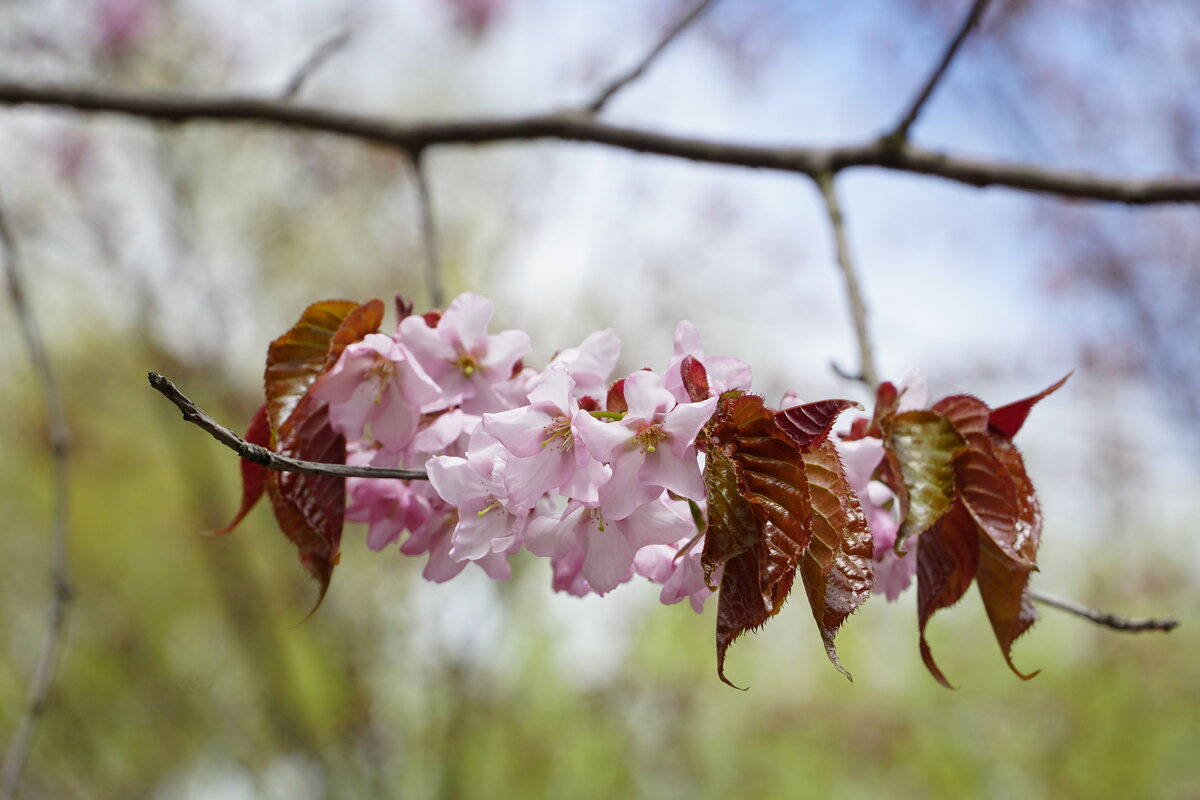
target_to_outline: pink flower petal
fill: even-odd
[[[668,434],[668,449],[677,457],[682,458],[693,443],[697,435],[714,413],[718,402],[718,397],[712,397],[700,402],[679,404],[665,416],[661,424],[662,430]]]
[[[475,293],[465,292],[454,299],[444,312],[438,326],[439,332],[450,337],[450,341],[468,351],[487,337],[487,330],[494,312],[494,304],[489,300]]]
[[[612,463],[612,475],[606,483],[598,488],[598,500],[606,518],[614,520],[626,518],[639,506],[656,498],[663,491],[661,485],[646,481],[642,476],[642,466],[648,458],[640,451],[636,450],[624,454]]]
[[[582,575],[591,587],[600,595],[610,591],[629,578],[636,549],[616,528],[606,526],[605,531],[597,531],[589,536],[586,543],[586,553],[582,567]]]
[[[588,451],[595,459],[605,462],[612,462],[615,450],[629,444],[634,434],[629,428],[617,422],[604,421],[591,416],[588,412],[580,410],[576,412],[572,418],[572,426],[578,436],[584,443]]]
[[[628,409],[625,417],[626,421],[642,420],[648,422],[653,421],[661,413],[676,406],[676,400],[664,387],[662,377],[652,372],[641,370],[630,375],[625,380],[624,391]]]
[[[529,352],[531,348],[530,336],[525,332],[517,330],[508,330],[486,338],[486,352],[480,361],[486,379],[492,384],[509,379],[512,375],[514,366],[518,360]]]
[[[491,481],[489,476],[483,473],[479,466],[462,458],[443,456],[435,456],[428,461],[426,466],[430,482],[441,498],[451,505],[465,509],[470,513],[481,510],[491,496]]]
[[[482,422],[482,429],[493,436],[503,444],[505,448],[515,456],[526,458],[537,456],[547,449],[542,444],[547,438],[546,427],[557,418],[544,410],[531,406],[526,406],[508,411],[485,415]]]

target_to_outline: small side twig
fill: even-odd
[[[905,141],[911,127],[915,122],[929,99],[940,82],[963,43],[981,18],[990,0],[973,0],[971,7],[952,40],[948,44],[941,58],[916,95],[907,110],[891,133],[883,138],[899,143]]]
[[[281,98],[286,100],[295,97],[301,90],[310,77],[323,65],[346,46],[351,39],[352,31],[347,27],[323,40],[299,66],[290,78],[281,94]]]
[[[598,114],[615,95],[633,81],[637,80],[675,39],[714,4],[715,0],[699,0],[667,29],[653,47],[640,61],[627,71],[618,76],[603,88],[594,100],[584,108],[590,114]]]
[[[410,162],[412,166],[417,193],[420,232],[425,261],[427,283],[432,308],[443,309],[445,302],[445,293],[441,276],[432,198],[426,173],[423,151],[418,150],[411,155]]]
[[[873,391],[878,384],[878,376],[869,331],[866,306],[845,233],[845,221],[836,193],[833,174],[824,173],[817,180],[825,205],[833,235],[837,264],[844,278],[853,326],[859,347],[860,367],[858,375],[851,377],[864,383]],[[841,369],[835,368],[841,374],[845,374]]]
[[[1130,618],[1095,609],[1030,588],[1028,592],[1030,598],[1037,602],[1083,618],[1101,626],[1117,631],[1135,633],[1155,631],[1168,632],[1180,625],[1179,620],[1170,617],[1152,618]]]
[[[344,477],[385,478],[411,480],[428,480],[428,475],[424,470],[396,469],[332,464],[299,460],[278,454],[268,449],[246,441],[230,429],[220,424],[199,408],[168,379],[151,371],[148,376],[149,384],[174,404],[183,414],[183,418],[204,430],[243,459],[272,470]]]
[[[51,690],[60,664],[72,594],[69,571],[68,533],[69,527],[69,467],[71,434],[62,400],[37,321],[27,301],[16,239],[4,213],[0,207],[0,238],[10,301],[16,315],[43,398],[52,453],[54,490],[50,572],[51,594],[41,647],[26,698],[26,704],[0,769],[0,800],[10,800],[14,796],[29,758],[37,730],[48,707]]]

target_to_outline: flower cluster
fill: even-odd
[[[703,514],[705,493],[696,437],[713,414],[722,391],[750,389],[750,367],[733,358],[704,356],[699,334],[691,322],[678,325],[673,358],[662,374],[643,369],[611,383],[621,344],[611,329],[591,334],[579,346],[559,352],[541,372],[522,362],[531,347],[528,334],[516,330],[488,333],[494,305],[483,297],[466,292],[440,313],[405,316],[392,335],[374,333],[351,345],[314,388],[315,397],[328,403],[331,426],[349,440],[348,463],[381,467],[426,468],[429,482],[350,478],[346,519],[369,524],[368,545],[377,551],[398,541],[402,553],[428,556],[425,578],[448,581],[473,561],[493,579],[510,576],[509,557],[522,550],[551,559],[554,588],[577,595],[607,593],[637,573],[661,585],[664,604],[689,599],[698,612],[711,591],[702,570],[694,511]],[[689,354],[708,371],[711,397],[693,402],[685,389],[680,366]]]

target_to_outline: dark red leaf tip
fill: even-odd
[[[1063,386],[1073,373],[1073,369],[1060,380],[1039,393],[992,410],[989,417],[989,425],[1011,439],[1019,432],[1034,405]]]
[[[821,444],[826,440],[838,416],[847,409],[854,408],[862,410],[862,405],[854,401],[842,399],[833,399],[814,402],[797,406],[777,412],[774,417],[779,426],[795,445],[803,450],[808,450]]]
[[[242,480],[242,498],[240,507],[232,521],[226,527],[211,532],[212,536],[231,533],[255,506],[265,491],[267,471],[265,467],[242,458],[240,465]],[[267,413],[267,406],[265,402],[256,412],[243,438],[250,443],[264,447],[270,447],[270,429]]]

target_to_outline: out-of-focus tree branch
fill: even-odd
[[[699,0],[676,20],[662,35],[653,47],[631,68],[614,79],[601,90],[594,100],[586,106],[587,113],[598,114],[611,99],[626,86],[639,78],[679,35],[701,16],[714,4],[715,0]]]
[[[963,43],[982,16],[991,0],[974,0],[956,34],[948,44],[941,58],[920,89],[894,129],[886,138],[901,142],[907,139],[909,131],[940,82]]]
[[[440,263],[432,199],[425,167],[423,152],[416,152],[410,158],[417,194],[417,201],[419,217],[419,233],[426,266],[426,280],[432,308],[445,308],[445,292],[440,269]]]
[[[38,727],[47,709],[51,692],[61,658],[72,594],[69,571],[68,531],[69,527],[69,477],[71,434],[61,396],[37,321],[27,299],[18,244],[4,212],[0,207],[0,240],[10,302],[18,321],[43,399],[53,461],[53,518],[50,543],[51,553],[50,575],[51,593],[41,647],[28,690],[25,707],[9,745],[0,772],[0,800],[9,800],[15,795],[31,751]]]
[[[1169,632],[1179,625],[1179,620],[1170,617],[1148,618],[1130,618],[1095,609],[1030,588],[1028,592],[1030,598],[1037,602],[1083,618],[1102,626],[1117,631],[1134,633],[1156,631]]]
[[[350,41],[352,34],[350,29],[346,28],[323,40],[297,68],[289,79],[281,95],[285,100],[294,98],[313,74],[331,58],[343,49]]]
[[[814,178],[848,169],[871,167],[938,178],[976,187],[999,186],[1032,193],[1133,205],[1200,202],[1200,175],[1135,178],[991,160],[939,152],[884,138],[860,144],[831,147],[759,146],[675,136],[605,123],[584,112],[568,112],[516,118],[407,123],[276,100],[240,97],[128,92],[72,86],[53,86],[0,82],[0,105],[64,106],[78,111],[117,113],[163,122],[210,121],[267,124],[347,136],[413,154],[429,147],[549,139],[600,144],[626,150],[718,164],[798,173]]]
[[[823,198],[833,237],[836,261],[843,276],[850,313],[859,349],[860,361],[859,374],[848,375],[834,365],[841,376],[864,382],[872,392],[879,383],[867,317],[867,311],[856,269],[850,251],[845,231],[845,220],[836,192],[833,175],[826,174],[818,178],[817,182]]]
[[[345,477],[387,478],[411,480],[428,480],[427,472],[420,470],[395,469],[355,466],[304,461],[281,455],[261,446],[246,441],[230,429],[220,424],[199,408],[168,379],[152,371],[148,376],[150,385],[172,402],[183,414],[185,420],[194,424],[206,431],[221,443],[233,450],[243,459],[275,471],[294,472]]]

